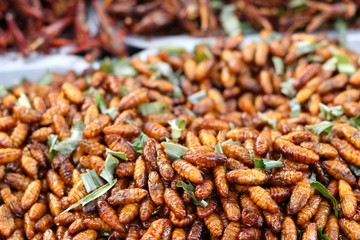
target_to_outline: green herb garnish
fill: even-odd
[[[141,132],[139,137],[135,139],[136,140],[132,143],[129,142],[130,145],[134,151],[138,154],[142,154],[143,150],[145,144],[148,139],[148,137],[145,133]]]
[[[160,102],[151,102],[149,103],[144,103],[139,105],[138,108],[140,111],[142,116],[146,116],[151,114],[162,113],[168,112],[168,111],[164,103]]]
[[[181,145],[169,142],[163,142],[163,145],[165,152],[170,159],[175,160],[181,158],[188,150],[189,149]]]
[[[274,129],[276,130],[278,129],[277,126],[277,119],[271,119],[265,116],[263,113],[259,112],[258,113],[259,117]]]
[[[353,117],[348,120],[348,123],[359,130],[360,130],[360,115],[356,115],[358,116]]]
[[[318,135],[321,135],[323,133],[328,134],[332,131],[332,127],[336,124],[328,121],[323,121],[319,123],[314,125],[307,125],[306,124],[305,129],[313,132]]]
[[[274,57],[273,55],[272,60],[275,70],[275,72],[280,75],[283,75],[284,73],[285,66],[284,63],[283,59],[279,57],[275,56]]]
[[[114,170],[115,172],[116,167],[119,162],[118,159],[113,156],[111,152],[114,152],[110,150],[110,153],[108,150],[107,152],[108,154],[106,159],[104,163],[104,168],[102,172],[101,171],[100,176],[104,179],[109,183],[111,183],[113,180]],[[125,155],[126,161],[127,159],[127,158],[125,154],[121,155],[121,156]],[[116,153],[121,153],[119,152],[115,152]],[[123,157],[122,159],[124,160]]]
[[[220,14],[220,18],[222,26],[225,32],[228,36],[232,36],[241,34],[242,32],[241,25],[239,19],[236,15],[235,13],[237,8],[235,4],[231,4],[229,5],[225,5],[222,9]]]
[[[311,187],[320,192],[325,198],[329,199],[332,203],[332,205],[336,218],[338,218],[338,204],[336,200],[329,192],[324,185],[323,185],[319,182],[315,181],[310,183]]]
[[[336,119],[342,116],[343,114],[343,110],[342,106],[336,106],[330,107],[322,103],[319,104],[322,117],[326,120],[329,121]]]
[[[100,187],[104,184],[100,177],[98,175],[95,170],[91,169],[86,169],[86,173],[81,174],[81,178],[83,182],[87,192],[89,193]]]
[[[42,86],[48,85],[53,81],[54,77],[52,73],[48,72],[46,72],[40,79],[37,83]]]
[[[122,160],[127,161],[128,159],[126,154],[122,152],[120,152],[114,151],[108,148],[106,148],[106,152],[108,155],[112,155],[114,157],[120,158]]]
[[[202,99],[205,97],[206,97],[206,91],[204,90],[200,90],[202,91],[199,91],[195,93],[194,93],[187,98],[189,102],[193,103],[191,104],[196,104]]]
[[[301,106],[299,102],[295,99],[293,99],[288,103],[290,103],[291,111],[290,116],[291,118],[295,118],[299,116],[301,112]]]
[[[278,168],[283,166],[282,160],[282,156],[277,160],[273,160],[265,158],[256,158],[253,151],[251,150],[249,151],[251,159],[254,161],[254,167],[258,169],[260,169],[266,171],[270,170],[274,168]]]
[[[173,141],[177,142],[180,137],[181,137],[182,133],[182,132],[186,126],[186,122],[185,120],[176,118],[168,122],[171,128],[171,136]]]
[[[109,115],[112,120],[114,120],[118,114],[118,109],[117,107],[113,107],[109,108],[106,106],[105,100],[102,94],[98,90],[94,90],[94,100],[95,104],[99,109],[102,114],[106,114]]]
[[[58,141],[58,136],[54,134],[50,134],[48,137],[47,142],[48,148],[49,146],[50,160],[51,160],[55,157],[56,153],[56,150],[55,152],[54,148]]]
[[[72,126],[71,130],[71,134],[70,138],[68,138],[62,141],[55,144],[53,148],[55,150],[64,154],[69,154],[74,151],[77,147],[80,140],[83,139],[83,132],[85,127],[84,123],[80,120],[79,120]]]
[[[30,101],[27,96],[23,93],[21,93],[20,96],[17,101],[17,106],[23,106],[27,108],[31,108],[31,104]]]
[[[209,204],[204,200],[200,200],[195,197],[195,190],[194,186],[190,183],[188,183],[188,184],[183,181],[179,180],[176,185],[177,187],[181,187],[191,198],[194,204],[203,207],[205,207]]]
[[[281,86],[281,93],[282,93],[286,96],[290,97],[291,98],[295,96],[297,92],[295,89],[293,83],[294,85],[294,79],[292,78],[288,78],[286,81],[282,82],[280,88]]]

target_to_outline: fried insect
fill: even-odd
[[[175,172],[171,164],[170,160],[169,160],[160,144],[156,144],[157,158],[157,163],[160,174],[165,180],[169,181],[173,179],[174,177]]]
[[[230,158],[233,158],[239,161],[248,167],[253,167],[254,165],[254,163],[250,156],[249,151],[244,147],[234,144],[226,144],[222,146],[224,153],[224,154]]]
[[[140,134],[140,130],[137,126],[121,124],[116,124],[118,125],[113,125],[106,127],[103,129],[103,133],[106,135],[120,135],[121,137],[129,139],[137,136]]]
[[[203,145],[213,147],[215,147],[217,140],[214,134],[213,130],[205,129],[201,129],[199,132],[199,139],[202,144]]]
[[[186,147],[188,147],[190,149],[194,147],[202,146],[201,145],[200,141],[196,134],[191,131],[189,131],[186,133],[186,137],[185,139],[186,143]]]
[[[318,210],[320,206],[321,198],[319,195],[314,195],[312,196],[311,196],[308,202],[300,211],[297,216],[297,220],[296,221],[299,226],[303,225],[309,221],[316,213]]]
[[[186,231],[180,228],[175,228],[172,232],[171,239],[176,240],[185,240],[186,238]]]
[[[220,197],[221,204],[224,211],[227,217],[230,221],[237,221],[240,219],[241,215],[241,211],[239,203],[237,201],[237,195],[233,192],[229,192],[228,196],[226,197]]]
[[[317,232],[317,228],[315,223],[310,223],[305,229],[305,230],[302,236],[302,239],[315,240],[318,238]]]
[[[48,229],[49,229],[53,226],[54,222],[54,220],[51,214],[45,214],[44,216],[35,223],[35,229],[40,232],[44,232]]]
[[[148,178],[148,187],[150,196],[153,202],[157,205],[163,205],[164,201],[164,194],[165,188],[161,179],[159,175],[156,171],[153,171],[149,173]]]
[[[344,180],[350,184],[351,185],[355,185],[356,183],[356,179],[349,168],[348,168],[347,164],[336,160],[330,160],[326,161],[323,161],[322,164],[326,171],[334,178],[338,180]]]
[[[224,231],[223,235],[221,239],[224,240],[234,240],[238,239],[238,236],[240,232],[241,228],[240,223],[238,222],[231,222],[224,230]]]
[[[39,180],[34,180],[28,185],[21,200],[21,206],[23,210],[28,210],[37,200],[40,194],[40,193],[42,186],[42,182]]]
[[[244,169],[246,170],[240,169],[236,169],[238,170],[233,170],[229,172],[226,174],[226,178],[229,182],[233,182],[240,185],[262,185],[267,183],[268,182],[268,178],[266,174],[262,171],[257,169]]]
[[[256,240],[260,240],[262,236],[262,230],[258,228],[249,227],[251,228],[243,228],[240,232],[238,238],[240,240],[252,239]]]
[[[201,167],[209,167],[207,168],[215,167],[225,162],[226,161],[226,157],[224,155],[213,152],[214,151],[208,152],[209,151],[203,152],[197,152],[197,148],[192,148],[183,155],[182,158],[183,159],[191,163]]]
[[[34,222],[38,220],[45,214],[47,210],[47,206],[43,203],[36,203],[32,205],[28,212],[29,218]]]
[[[71,83],[67,82],[65,82],[62,86],[62,90],[64,91],[66,98],[68,98],[72,103],[77,104],[77,105],[83,103],[85,99],[82,92],[78,87]]]
[[[292,240],[296,240],[297,238],[297,229],[295,224],[293,220],[290,216],[286,216],[283,222],[282,221],[281,230],[282,228],[281,236],[281,240],[288,240],[288,239]]]
[[[23,123],[18,123],[14,129],[10,136],[10,140],[11,139],[13,143],[13,147],[18,148],[23,144],[28,134],[30,129],[28,124]]]
[[[87,125],[86,126],[83,132],[84,137],[89,138],[95,137],[101,133],[106,126],[110,124],[111,120],[109,116],[107,115],[99,115],[99,117],[94,120]]]
[[[90,154],[88,155],[102,156],[105,152],[106,147],[98,142],[93,140],[87,139],[83,139],[79,141],[79,146],[83,153]]]
[[[298,213],[307,203],[310,197],[312,192],[312,188],[311,188],[309,179],[304,179],[299,182],[296,185],[291,195],[290,200],[287,206],[287,211],[290,215]]]
[[[318,154],[319,154],[320,157],[329,158],[335,158],[339,155],[338,154],[337,150],[330,145],[325,143],[311,142],[303,142],[299,145],[301,146],[308,149],[313,151]]]
[[[231,130],[227,132],[226,137],[228,139],[232,139],[233,141],[237,141],[244,142],[246,139],[251,138],[255,139],[258,137],[259,133],[259,132],[253,129],[244,127],[246,128],[236,128]]]
[[[142,199],[148,194],[148,191],[144,189],[138,188],[131,188],[127,189],[124,189],[113,192],[112,193],[110,197],[108,198],[108,202],[113,205],[117,205],[133,203],[139,202]]]
[[[189,225],[193,223],[196,218],[196,215],[194,214],[189,214],[185,216],[187,217],[180,219],[178,219],[173,211],[170,211],[170,215],[169,216],[171,221],[174,226],[179,227],[184,227]]]
[[[97,210],[98,208],[100,218],[107,224],[112,228],[117,231],[121,232],[125,231],[125,228],[123,224],[121,224],[115,210],[111,207],[109,203],[105,201],[98,201],[97,204]]]
[[[355,215],[357,206],[357,201],[355,196],[351,187],[347,182],[343,180],[339,180],[339,184],[338,189],[339,187],[340,204],[342,211],[343,215],[348,218],[352,218]]]
[[[214,191],[214,185],[213,181],[209,180],[205,180],[202,184],[198,184],[195,189],[195,196],[199,199],[205,199],[209,197]]]
[[[250,198],[254,201],[257,206],[266,211],[268,211],[272,213],[275,213],[279,211],[279,207],[276,202],[272,199],[270,195],[266,190],[259,186],[252,186],[250,187],[249,188],[249,194]]]
[[[213,199],[209,199],[207,203],[208,203],[206,207],[198,206],[196,208],[197,215],[199,218],[203,218],[207,217],[211,214],[217,209],[218,205],[218,204],[217,200]]]
[[[119,104],[119,111],[122,111],[128,109],[133,108],[139,105],[140,104],[148,101],[148,94],[146,89],[141,88],[134,91],[122,98]]]
[[[165,230],[165,226],[169,220],[167,219],[161,218],[152,222],[150,226],[142,237],[141,240],[151,240],[155,239],[157,240],[161,239],[161,237],[163,233]]]
[[[126,224],[130,222],[134,219],[139,215],[139,204],[137,203],[129,203],[131,204],[126,204],[121,210],[119,214],[119,218],[121,223]]]
[[[226,172],[223,166],[218,166],[213,169],[214,178],[214,184],[217,191],[220,196],[224,197],[228,197],[229,191],[229,186],[227,182],[226,173]]]
[[[241,215],[241,223],[246,227],[262,227],[264,222],[264,218],[262,213],[258,206],[251,199],[247,194],[242,194],[239,199],[242,210]]]
[[[204,181],[203,177],[199,169],[196,168],[196,167],[184,160],[177,160],[173,162],[172,165],[175,171],[182,177],[195,183],[196,184],[202,184]]]
[[[23,106],[16,106],[13,108],[14,114],[16,117],[16,118],[25,123],[32,123],[39,122],[41,118],[41,113],[37,111],[34,109]]]
[[[145,197],[140,204],[139,212],[140,220],[143,221],[147,221],[153,213],[153,210],[154,212],[156,206],[152,199],[149,197]]]
[[[55,132],[58,136],[60,140],[65,140],[65,139],[70,137],[71,133],[70,134],[70,129],[67,123],[66,122],[65,118],[62,115],[56,114],[53,117],[53,124]]]
[[[21,206],[21,202],[19,198],[12,194],[11,189],[7,187],[5,187],[1,189],[0,194],[1,197],[3,202],[7,205],[14,214],[18,216],[22,216],[23,214],[23,210]]]
[[[324,229],[329,218],[330,212],[330,204],[325,200],[321,200],[319,207],[314,216],[313,219],[317,227],[318,228],[322,227]]]
[[[12,148],[4,148],[0,149],[0,164],[4,164],[12,162],[20,158],[22,154],[21,150],[20,149]]]
[[[259,156],[263,156],[268,152],[270,147],[272,144],[271,131],[268,129],[264,129],[264,130],[260,132],[259,136],[256,138],[255,147],[255,151]]]
[[[339,219],[339,223],[340,229],[344,232],[346,236],[352,240],[355,240],[360,238],[360,224],[353,220],[345,219],[347,218],[341,218],[343,219]]]
[[[223,224],[218,214],[214,213],[212,213],[212,214],[205,218],[204,217],[204,222],[210,233],[213,237],[219,237],[222,235],[224,228]]]
[[[279,138],[275,140],[273,145],[276,151],[280,152],[283,156],[297,162],[309,164],[311,163],[318,162],[319,160],[319,155],[312,151],[302,147],[295,145],[292,143],[288,141]]]
[[[22,174],[16,173],[6,173],[6,174],[3,181],[11,187],[15,189],[24,191],[30,183],[31,181],[31,179]]]
[[[360,166],[360,151],[357,150],[349,143],[347,141],[336,138],[332,138],[331,141],[331,145],[336,148],[342,158],[347,162],[351,164],[353,164],[357,166]]]
[[[97,232],[97,231],[90,229],[86,229],[88,230],[85,230],[81,232],[76,234],[72,239],[75,240],[96,240],[98,235]]]
[[[12,217],[10,208],[4,204],[3,203],[0,207],[0,218],[1,222],[0,227],[0,232],[2,236],[6,237],[10,237],[16,227],[14,220],[14,218]]]
[[[61,178],[55,171],[51,170],[47,172],[46,179],[48,184],[51,191],[59,197],[63,197],[65,193],[66,188],[64,183]]]
[[[159,141],[163,138],[170,138],[170,133],[165,127],[158,123],[154,122],[146,122],[144,125],[143,129],[144,133],[150,137],[155,139]]]
[[[186,210],[184,201],[182,200],[176,191],[170,188],[166,188],[164,194],[164,200],[166,204],[174,213],[177,218],[182,219],[186,217],[187,212]]]
[[[329,217],[325,227],[324,232],[329,238],[331,240],[339,239],[340,231],[338,221],[335,215],[331,214]]]

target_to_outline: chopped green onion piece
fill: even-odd
[[[237,8],[235,4],[231,4],[229,5],[225,5],[222,9],[220,14],[220,18],[222,26],[225,32],[228,36],[232,36],[241,34],[242,32],[241,25],[239,19],[236,15],[235,13]]]
[[[231,139],[229,139],[221,143],[222,146],[228,144],[233,144],[237,145],[242,146],[242,143],[239,141],[234,141]]]
[[[173,140],[177,142],[180,137],[181,137],[182,133],[182,132],[186,126],[186,122],[185,120],[176,118],[177,119],[175,119],[168,121],[169,124],[171,128],[171,136]]]
[[[56,150],[55,152],[54,148],[58,141],[58,136],[54,134],[50,134],[48,137],[47,144],[49,148],[50,158],[51,161],[55,156],[56,154]]]
[[[69,154],[74,151],[77,147],[78,146],[78,142],[83,138],[83,132],[85,127],[84,123],[80,120],[78,120],[73,126],[71,129],[71,134],[70,138],[68,138],[60,142],[56,143],[53,149],[64,154]]]
[[[7,89],[4,85],[0,85],[0,98],[4,97],[7,93],[8,95],[8,90]]]
[[[108,155],[104,163],[104,169],[101,173],[100,176],[104,179],[109,183],[111,183],[113,180],[114,170],[115,172],[116,167],[119,162],[112,154],[108,154]],[[124,155],[126,156],[125,153]]]
[[[118,88],[120,93],[122,96],[126,96],[129,92],[129,91],[128,87],[124,86],[121,86]]]
[[[275,72],[280,75],[283,75],[284,73],[284,67],[285,67],[283,59],[279,57],[275,56],[273,56],[272,59],[273,64],[275,68]]]
[[[323,133],[328,134],[332,131],[332,127],[336,124],[328,121],[323,121],[319,123],[314,125],[307,125],[306,124],[305,129],[313,132],[318,135],[321,135]]]
[[[17,106],[23,106],[27,108],[31,108],[31,104],[30,101],[27,96],[23,93],[21,93],[20,96],[17,101]]]
[[[259,117],[263,120],[274,129],[276,130],[278,129],[277,126],[277,119],[271,119],[266,117],[263,113],[259,112],[258,113]]]
[[[288,4],[290,8],[295,9],[302,9],[307,7],[307,4],[305,0],[290,0]]]
[[[183,181],[179,180],[176,184],[177,187],[181,187],[190,197],[195,205],[198,205],[202,207],[205,207],[209,204],[206,201],[197,199],[195,195],[195,190],[194,186],[190,183],[188,183],[188,184]]]
[[[216,153],[223,154],[222,145],[220,142],[218,142],[215,147],[215,151]]]
[[[106,152],[108,155],[112,155],[114,157],[120,158],[122,160],[127,161],[128,159],[126,154],[122,152],[117,152],[112,150],[108,148],[106,148]]]
[[[188,150],[189,149],[181,145],[169,142],[164,142],[163,144],[165,152],[170,159],[175,160],[181,158]]]
[[[188,101],[192,103],[192,104],[196,104],[202,99],[205,97],[206,97],[206,91],[204,90],[200,90],[202,91],[199,91],[195,93],[191,94],[193,95],[188,96]]]
[[[336,66],[338,61],[336,57],[332,57],[329,59],[323,64],[322,69],[328,71],[334,71],[336,70]]]
[[[206,44],[200,44],[196,46],[195,47],[194,52],[194,56],[196,61],[199,62],[209,59],[213,58],[213,55],[210,50],[210,46]]]
[[[338,18],[335,22],[334,27],[337,32],[338,32],[339,38],[339,42],[342,47],[346,47],[347,43],[347,30],[348,32],[347,24],[345,20],[341,18]]]
[[[151,114],[160,113],[164,113],[168,111],[166,108],[165,104],[161,102],[151,102],[149,103],[144,103],[139,105],[138,108],[140,111],[142,115],[142,116],[146,116]]]
[[[98,175],[95,170],[91,169],[92,170],[86,169],[86,173],[81,174],[81,178],[83,182],[86,189],[87,193],[89,193],[100,187],[104,184],[100,177]]]
[[[353,126],[359,130],[360,130],[360,115],[356,115],[358,116],[353,117],[348,120],[348,123]]]
[[[196,114],[188,108],[187,107],[183,107],[184,113],[194,118],[196,118]]]
[[[149,70],[153,70],[155,71],[151,77],[151,79],[157,79],[161,77],[165,77],[167,80],[175,85],[179,85],[180,83],[178,78],[174,72],[172,68],[168,63],[164,62],[159,62],[150,66],[149,65]]]
[[[342,116],[343,114],[343,109],[341,105],[330,107],[322,103],[319,104],[320,108],[321,114],[324,119],[328,121],[336,119]]]
[[[311,187],[320,192],[325,198],[329,199],[332,203],[332,205],[336,218],[338,218],[338,204],[336,200],[329,192],[324,185],[323,185],[319,182],[315,181],[315,182],[310,183]]]
[[[281,86],[281,93],[282,93],[287,96],[291,98],[295,96],[297,92],[294,87],[293,82],[294,84],[294,79],[292,78],[288,78],[286,81],[282,82],[280,88]]]
[[[323,62],[324,60],[324,58],[320,56],[316,55],[309,55],[307,58],[307,59],[310,63],[315,62]]]
[[[98,198],[103,195],[107,192],[116,184],[117,180],[115,179],[113,182],[109,183],[106,184],[100,187],[83,198],[79,200],[79,201],[72,205],[61,213],[62,214],[67,212],[81,205],[84,206],[90,202]]]
[[[144,146],[148,138],[148,137],[145,133],[141,132],[139,137],[132,143],[129,142],[130,145],[135,152],[139,154],[142,154]]]
[[[299,116],[301,111],[301,106],[299,102],[295,99],[293,99],[288,103],[290,103],[291,111],[290,116],[291,118],[295,118]]]
[[[315,173],[313,172],[310,176],[309,181],[310,179],[310,183],[313,182],[315,182],[317,179],[317,177]]]
[[[52,73],[48,72],[46,72],[40,79],[37,83],[42,86],[48,85],[53,81],[54,77]]]
[[[323,227],[320,227],[317,229],[318,233],[318,240],[329,240],[329,238],[327,234],[323,234]]]
[[[265,158],[256,158],[253,151],[251,150],[249,150],[251,159],[254,161],[254,167],[258,169],[260,169],[266,171],[270,170],[274,168],[278,168],[283,166],[282,160],[282,156],[277,160],[273,160]]]
[[[129,77],[133,77],[137,75],[137,71],[135,69],[132,65],[129,59],[125,58],[120,58],[112,59],[106,58],[101,62],[100,66],[100,70],[101,70],[108,73],[114,73],[115,75]]]
[[[229,126],[232,131],[233,128],[234,130],[236,126],[235,125],[232,121],[231,123],[230,121]]]
[[[296,43],[296,47],[295,54],[298,56],[305,54],[311,53],[322,47],[326,46],[329,43],[326,41],[322,41],[318,43],[310,42],[311,41],[307,41],[303,40],[305,41],[300,41]]]
[[[94,100],[95,104],[99,109],[102,114],[106,114],[109,115],[112,120],[114,120],[118,114],[118,110],[116,107],[108,108],[107,108],[104,97],[103,96],[98,90],[93,90],[94,92]]]

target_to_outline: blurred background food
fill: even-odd
[[[327,0],[321,1],[299,0],[275,0],[271,1],[259,0],[163,0],[106,0],[102,1],[90,0],[63,0],[59,1],[43,0],[2,0],[0,4],[0,54],[10,50],[21,52],[25,57],[34,51],[48,53],[53,49],[69,45],[73,46],[67,53],[74,54],[82,54],[90,61],[100,56],[104,51],[108,54],[115,56],[127,54],[124,39],[126,35],[159,36],[185,34],[198,37],[231,35],[255,33],[262,29],[284,33],[292,33],[298,31],[310,32],[336,29],[341,32],[348,28],[357,29],[360,25],[359,10],[360,0]]]

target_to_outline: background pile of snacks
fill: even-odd
[[[360,85],[359,56],[325,37],[299,34],[284,36],[263,32],[261,41],[243,46],[241,35],[218,40],[215,46],[199,45],[193,53],[162,51],[143,60],[138,58],[106,60],[98,71],[89,70],[78,76],[73,73],[63,75],[53,74],[37,83],[26,82],[9,90],[1,90],[0,145],[0,236],[11,239],[269,239],[360,239],[360,233],[360,179],[360,116]]]
[[[150,36],[185,34],[193,36],[219,36],[254,33],[263,30],[291,33],[298,31],[312,32],[318,30],[329,30],[336,29],[343,33],[347,27],[356,28],[360,26],[359,9],[360,4],[359,0],[349,0],[345,1],[335,0],[320,1],[302,0],[280,0],[272,1],[258,0],[254,1],[244,0],[153,0],[149,1],[137,0],[107,0],[103,1],[93,0],[61,0],[57,1],[41,0],[3,0],[0,4],[0,54],[10,50],[15,50],[27,56],[33,51],[48,53],[53,49],[69,45],[74,46],[68,53],[73,54],[83,54],[90,62],[103,54],[117,56],[126,54],[124,39],[126,34],[136,34]]]

